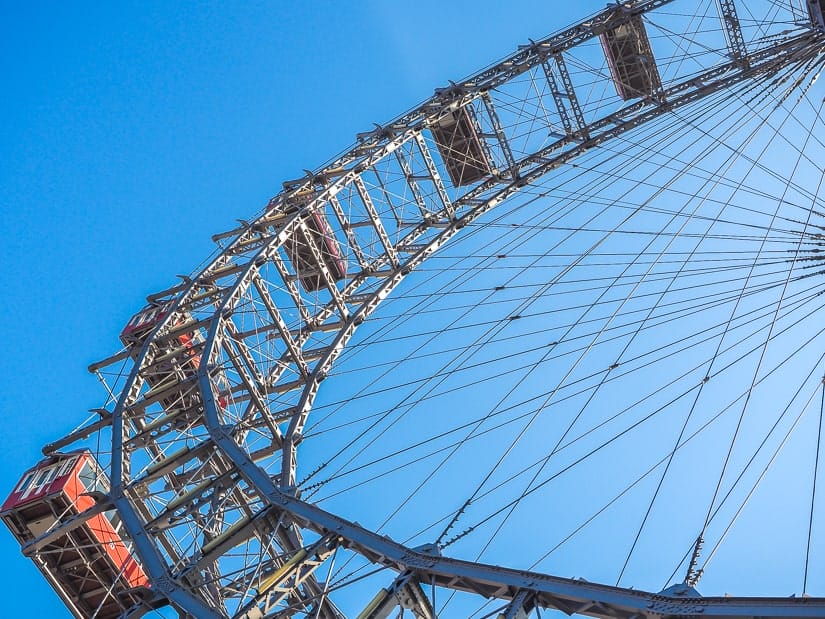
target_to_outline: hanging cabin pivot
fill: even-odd
[[[600,39],[618,95],[624,100],[654,96],[662,87],[661,81],[642,17],[635,14],[628,20],[601,34]]]

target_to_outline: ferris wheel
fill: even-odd
[[[26,471],[0,510],[0,517],[76,617],[305,617],[311,619],[601,617],[825,617],[822,443],[825,394],[825,119],[819,74],[825,64],[824,0],[632,0],[615,3],[473,75],[439,89],[422,105],[364,134],[336,159],[291,181],[256,215],[214,238],[219,248],[197,271],[148,299],[120,333],[121,351],[90,367],[107,390],[107,402],[70,434],[44,447],[44,459]]]

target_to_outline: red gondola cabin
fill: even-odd
[[[121,341],[127,346],[136,343],[142,344],[151,331],[169,312],[169,303],[162,303],[160,304],[151,304],[146,306],[133,316],[121,332],[120,337]]]
[[[96,508],[96,497],[103,497],[109,490],[109,480],[88,451],[77,451],[64,454],[56,454],[43,460],[24,474],[0,509],[0,517],[25,550],[27,544],[48,533],[55,532],[29,549],[38,567],[64,602],[76,617],[115,618],[141,600],[141,590],[148,586],[147,577],[124,539],[123,527],[115,511],[100,512]],[[71,521],[73,526],[60,530],[60,526]]]
[[[163,407],[167,409],[187,407],[192,404],[191,398],[184,398],[175,386],[194,377],[200,364],[201,353],[199,346],[204,340],[201,329],[197,328],[193,319],[187,313],[171,330],[169,339],[162,348],[163,352],[159,357],[162,361],[152,365],[143,373],[150,387],[168,392],[168,396],[159,399]],[[168,314],[171,308],[171,302],[165,303],[149,304],[132,317],[121,333],[120,338],[124,345],[128,347],[133,355],[137,355],[148,337],[154,329]]]
[[[318,261],[307,239],[311,239],[312,244],[319,253],[327,270],[334,282],[345,278],[347,271],[346,263],[341,254],[340,247],[325,217],[319,208],[307,213],[303,220],[305,225],[305,230],[296,229],[285,243],[287,254],[295,269],[302,286],[309,291],[317,291],[326,286],[326,282],[318,266]]]

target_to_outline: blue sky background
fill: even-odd
[[[0,228],[3,233],[0,310],[6,329],[0,341],[0,492],[5,496],[23,471],[38,459],[40,446],[73,428],[104,395],[85,367],[117,350],[119,330],[150,293],[169,286],[177,273],[189,273],[214,247],[209,237],[259,210],[286,179],[295,178],[350,145],[355,135],[417,104],[450,79],[458,79],[511,52],[519,44],[555,30],[602,6],[604,2],[486,1],[440,3],[432,0],[408,4],[381,2],[339,3],[218,2],[18,3],[0,0]],[[31,562],[20,556],[16,542],[3,530],[0,534],[0,572],[6,593],[0,600],[0,615],[69,616]]]

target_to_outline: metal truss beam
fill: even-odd
[[[555,77],[553,69],[549,63],[549,59],[541,64],[566,133],[572,137],[578,136],[584,139],[589,139],[589,134],[584,116],[578,101],[573,83],[568,71],[562,53],[553,54],[553,61],[561,81],[561,88]],[[568,111],[568,105],[573,116],[572,120]]]
[[[406,182],[419,209],[421,216],[425,218],[431,216],[431,212],[428,207],[429,206],[418,184],[417,179],[413,172],[410,164],[401,149],[397,149],[394,154],[402,170]]]
[[[301,548],[296,551],[276,569],[260,577],[255,587],[257,594],[238,614],[238,619],[261,619],[274,611],[311,579],[314,572],[337,547],[337,539],[333,536],[326,536],[305,548]],[[308,607],[312,605],[312,600],[306,600],[299,596],[298,601],[301,606]],[[315,606],[322,606],[322,602],[315,600]]]
[[[415,139],[420,153],[424,161],[430,176],[439,196],[444,211],[452,219],[455,214],[454,208],[430,152],[425,140],[420,132],[416,132]]]
[[[716,0],[717,6],[719,11],[724,33],[731,56],[734,60],[744,65],[747,63],[747,50],[737,13],[734,0]]]
[[[349,247],[355,256],[358,263],[362,270],[370,269],[370,263],[363,251],[354,232],[353,227],[336,196],[332,196],[329,202],[342,230],[344,231],[347,241]]]
[[[435,619],[435,612],[429,600],[422,589],[416,574],[410,571],[400,575],[389,588],[382,588],[362,612],[358,615],[357,619],[388,619],[396,608],[400,608],[410,610],[416,619]]]
[[[529,612],[528,602],[530,601],[530,593],[527,591],[521,591],[516,594],[503,612],[499,614],[498,619],[527,619]]]
[[[516,163],[513,154],[491,97],[488,91],[481,93],[481,100],[488,115],[491,121],[495,137],[502,151],[508,171],[510,175],[517,175],[517,170]]]
[[[309,370],[300,348],[292,336],[288,326],[282,316],[270,294],[266,283],[260,278],[259,274],[254,278],[253,284],[259,296],[286,346],[288,352],[299,371],[305,377],[309,375]]]
[[[303,322],[308,325],[312,320],[312,316],[305,304],[293,277],[289,273],[283,260],[275,249],[268,257],[275,267],[284,286],[294,303]]]
[[[349,311],[324,258],[322,248],[320,247],[315,234],[311,233],[303,219],[292,234],[300,234],[303,238],[304,245],[308,247],[315,261],[313,266],[318,269],[326,288],[343,319],[349,315]]]
[[[243,340],[234,338],[230,331],[228,338],[223,339],[223,348],[233,365],[246,389],[252,403],[258,415],[260,415],[270,432],[274,445],[280,445],[283,440],[280,430],[272,418],[269,409],[260,392],[260,388],[265,382],[255,371],[255,375],[250,375],[251,372],[257,369],[246,345]],[[244,362],[239,361],[238,355]],[[227,321],[228,326],[232,321]]]
[[[385,227],[375,207],[368,190],[363,181],[360,175],[353,180],[353,184],[365,208],[371,224],[379,238],[381,244],[388,257],[390,262],[396,267],[399,263],[398,256],[393,244],[388,235]],[[423,199],[417,186],[414,180],[408,180],[418,203],[421,205]],[[405,174],[411,177],[411,172],[408,165],[401,155],[396,151],[400,161],[404,161],[403,168],[405,165]]]

